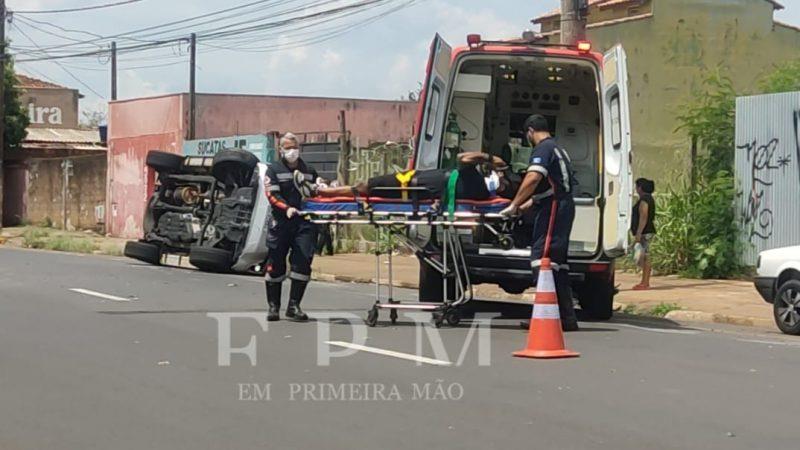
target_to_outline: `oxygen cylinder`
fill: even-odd
[[[455,168],[457,164],[457,158],[461,148],[461,142],[462,136],[460,127],[457,121],[457,115],[451,112],[445,132],[444,147],[443,168]]]

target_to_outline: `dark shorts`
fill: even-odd
[[[422,187],[427,189],[418,193],[420,200],[440,199],[447,188],[450,170],[426,170],[416,172],[408,187]],[[482,200],[490,199],[490,195],[482,175],[473,167],[459,168],[459,176],[456,188],[456,199]],[[395,174],[373,177],[368,180],[368,195],[386,198],[398,199],[402,198],[402,193],[399,189],[401,185]],[[395,188],[385,190],[380,188]]]

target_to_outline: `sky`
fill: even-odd
[[[450,44],[463,44],[468,33],[478,33],[488,38],[519,37],[524,29],[534,28],[529,19],[559,6],[560,0],[419,0],[415,5],[375,22],[325,42],[268,53],[247,53],[228,51],[205,52],[201,46],[197,56],[197,92],[261,94],[397,99],[414,90],[423,78],[429,45],[434,35],[439,32]],[[144,0],[137,3],[94,11],[29,16],[68,28],[109,35],[210,12],[246,2],[246,0]],[[107,60],[95,57],[78,61],[62,60],[62,66],[49,62],[16,63],[19,72],[79,89],[86,96],[81,102],[82,111],[102,110],[110,96],[110,67]],[[155,68],[120,70],[118,82],[118,99],[188,91],[188,58],[185,45],[159,51],[170,56],[169,62],[185,59],[187,63]],[[8,10],[38,10],[77,7],[113,2],[109,0],[7,0]],[[42,46],[61,44],[63,40],[34,30],[21,23],[6,28],[12,44],[31,45],[20,29]],[[786,10],[776,13],[776,19],[800,26],[800,0],[783,0]],[[157,64],[158,61],[127,61],[123,54],[119,62],[120,68]],[[72,39],[87,39],[83,34],[71,34]],[[282,40],[279,35],[273,41],[279,44]]]

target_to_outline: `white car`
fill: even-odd
[[[779,329],[786,334],[800,335],[800,246],[794,246],[770,250],[761,252],[758,258],[757,271],[758,275],[754,282],[756,288],[762,297],[768,302],[774,305],[774,318]]]

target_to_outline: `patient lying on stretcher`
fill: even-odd
[[[328,187],[318,187],[315,194],[320,197],[349,197],[357,196],[405,199],[416,198],[420,200],[439,200],[447,190],[452,178],[456,176],[455,199],[487,200],[497,197],[513,199],[520,185],[520,177],[512,172],[508,164],[499,157],[480,152],[468,152],[458,155],[459,167],[455,176],[453,170],[445,169],[410,171],[370,178],[366,183],[360,183],[354,186]],[[403,188],[410,188],[405,193]]]

